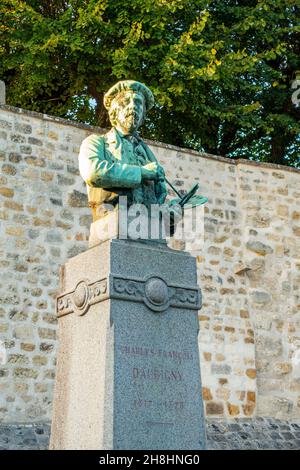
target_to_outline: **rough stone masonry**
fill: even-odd
[[[246,418],[261,416],[291,420],[300,419],[300,247],[299,170],[241,160],[231,160],[150,141],[150,147],[166,170],[167,177],[179,189],[189,189],[195,180],[199,182],[201,193],[209,198],[205,211],[204,246],[196,240],[185,247],[197,257],[199,282],[203,292],[203,307],[199,315],[201,327],[200,340],[203,392],[207,418]],[[58,290],[58,267],[70,257],[86,249],[91,219],[84,186],[78,173],[77,159],[80,143],[90,133],[103,131],[92,127],[3,105],[0,109],[0,265],[1,269],[0,294],[0,420],[4,423],[41,423],[50,421],[56,350],[56,319],[54,313],[54,300]]]
[[[300,450],[300,423],[281,420],[271,418],[255,417],[253,418],[234,418],[229,420],[209,419],[206,426],[207,438],[207,450]],[[50,426],[46,423],[38,424],[0,424],[0,450],[45,450],[49,448]]]

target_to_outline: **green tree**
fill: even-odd
[[[299,107],[292,103],[292,82],[300,68],[300,53],[299,0],[133,0],[127,3],[122,0],[0,0],[0,76],[7,84],[7,100],[12,105],[90,123],[105,127],[109,125],[103,103],[103,93],[119,79],[134,79],[148,83],[156,96],[156,105],[144,129],[144,136],[173,144],[224,155],[234,158],[240,157],[298,166],[300,146]]]

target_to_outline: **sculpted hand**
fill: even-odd
[[[162,181],[162,183],[165,179],[165,174],[164,170],[162,166],[158,165],[157,176],[158,174],[158,181]]]
[[[142,179],[145,180],[159,180],[159,181],[164,179],[164,171],[162,167],[156,162],[151,162],[141,168],[142,175]]]
[[[142,179],[145,180],[154,180],[156,179],[157,169],[157,164],[156,162],[152,162],[148,164],[143,166],[141,169],[142,175]]]

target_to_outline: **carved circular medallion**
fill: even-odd
[[[83,315],[87,310],[89,305],[89,291],[87,283],[84,281],[80,281],[77,285],[74,291],[73,296],[73,302],[76,309],[76,311],[79,315]]]
[[[169,303],[169,294],[168,287],[165,281],[158,277],[151,277],[146,281],[145,288],[145,302],[148,306],[150,308],[155,311],[163,311],[168,307]]]

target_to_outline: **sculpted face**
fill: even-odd
[[[130,90],[119,94],[115,99],[113,105],[115,109],[115,125],[121,132],[125,134],[129,134],[133,132],[138,129],[141,125],[143,121],[145,109],[144,97],[140,94],[136,92]]]

